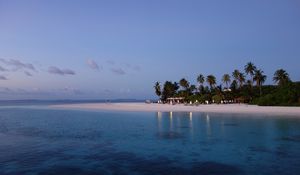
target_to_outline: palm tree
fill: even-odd
[[[256,81],[256,86],[259,87],[260,93],[260,97],[262,94],[262,89],[261,89],[263,84],[266,80],[267,76],[262,73],[265,73],[261,70],[256,70],[254,74],[253,80]]]
[[[237,82],[239,82],[239,87],[242,88],[243,84],[245,81],[245,75],[238,70],[234,70],[234,73],[233,71],[232,75]]]
[[[234,80],[238,81],[239,77],[240,71],[236,69],[235,71],[234,69],[234,73],[233,71],[232,75],[234,79]]]
[[[173,96],[176,95],[176,91],[177,91],[179,87],[176,82],[173,83],[169,81],[166,81],[164,84],[162,93],[161,94],[161,98],[164,102],[167,98],[171,97],[175,97]]]
[[[208,75],[206,80],[208,84],[209,84],[211,89],[215,87],[216,81],[216,77],[212,75]]]
[[[197,78],[197,82],[201,85],[203,85],[204,81],[205,83],[205,78],[201,73]]]
[[[281,69],[277,70],[274,74],[273,81],[276,81],[274,82],[281,86],[285,84],[290,81],[289,75],[285,70]]]
[[[230,88],[232,91],[236,91],[238,89],[238,85],[237,80],[233,80],[230,86]]]
[[[179,88],[180,88],[177,82],[175,82],[174,81],[173,86],[175,93],[176,93]]]
[[[156,82],[154,87],[155,89],[155,91],[156,95],[160,97],[162,93],[161,90],[161,86],[159,82]]]
[[[202,93],[204,88],[203,85],[205,81],[205,77],[201,74],[199,74],[197,78],[197,82],[199,83],[199,88],[198,86],[199,93]]]
[[[226,85],[227,90],[228,88],[228,84],[230,84],[231,80],[231,78],[229,74],[224,74],[222,79],[223,83],[227,84]]]
[[[252,81],[251,80],[247,80],[246,83],[246,85],[252,87]]]
[[[242,88],[245,81],[245,75],[243,73],[239,73],[238,77],[239,85],[240,83],[240,88]]]
[[[248,62],[245,66],[244,69],[246,74],[249,75],[250,75],[251,79],[250,82],[251,80],[251,87],[253,82],[253,77],[257,68],[256,67],[252,62]]]
[[[196,89],[197,89],[195,85],[191,85],[189,88],[190,93],[193,94]]]
[[[186,91],[189,87],[189,83],[186,79],[182,78],[179,82],[180,86],[182,86]]]

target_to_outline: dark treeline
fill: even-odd
[[[256,104],[266,106],[300,106],[300,82],[292,82],[288,74],[285,70],[281,69],[278,70],[274,73],[273,80],[276,85],[264,85],[267,77],[262,70],[256,67],[253,63],[250,62],[245,65],[243,72],[239,70],[234,70],[231,75],[229,74],[224,74],[222,78],[222,84],[217,85],[216,77],[213,75],[209,75],[205,76],[201,74],[197,77],[198,86],[192,84],[187,80],[183,78],[178,82],[166,81],[163,85],[158,82],[155,83],[155,92],[162,102],[166,102],[167,98],[176,97],[183,97],[185,102],[194,102],[203,103],[207,102],[212,103],[230,102],[237,103],[245,103]]]

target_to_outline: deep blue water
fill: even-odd
[[[232,174],[264,174],[268,175],[273,174],[300,175],[300,119],[289,117],[242,116],[235,114],[191,113],[120,112],[108,112],[100,111],[94,112],[82,111],[54,110],[37,107],[17,107],[0,107],[0,175],[21,174],[99,174],[179,174],[221,175]]]

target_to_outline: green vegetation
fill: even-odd
[[[293,83],[295,82],[289,82],[286,84],[281,86],[277,86],[269,89],[269,91],[266,88],[265,92],[266,92],[270,92],[265,95],[259,98],[257,98],[252,101],[253,104],[257,104],[263,106],[300,106],[300,84],[299,82]]]
[[[216,77],[213,75],[206,76],[199,74],[196,80],[198,86],[192,84],[184,78],[177,82],[166,81],[163,86],[157,81],[154,86],[156,95],[164,102],[167,102],[167,98],[178,97],[183,97],[185,102],[210,103],[244,103],[255,104],[263,106],[300,106],[300,82],[292,82],[287,72],[281,68],[274,73],[273,80],[277,85],[264,85],[267,77],[262,70],[257,68],[253,63],[249,62],[244,66],[244,73],[237,69],[232,72],[232,76],[229,74],[224,74],[221,79],[222,83],[217,85]]]

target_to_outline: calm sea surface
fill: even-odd
[[[177,112],[170,113],[166,112],[116,112],[100,111],[96,112],[67,110],[54,110],[41,106],[30,107],[24,106],[1,106],[0,111],[0,175],[18,174],[22,175],[49,174],[128,174],[132,175],[139,174],[153,175],[158,174],[197,174],[204,175],[245,174],[249,175],[258,174],[273,174],[300,175],[300,119],[289,117],[270,117],[255,115],[249,115]]]

